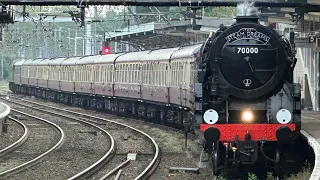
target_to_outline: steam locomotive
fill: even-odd
[[[229,27],[221,25],[215,35],[210,35],[201,49],[201,63],[199,63],[198,78],[202,85],[202,98],[203,122],[200,126],[205,141],[204,149],[212,158],[214,174],[219,174],[221,168],[236,164],[254,164],[261,160],[272,166],[276,176],[283,175],[282,168],[286,165],[282,163],[287,155],[287,150],[298,136],[301,128],[301,88],[299,84],[293,83],[293,71],[296,63],[293,34],[290,35],[290,41],[283,38],[273,29],[260,24],[256,16],[238,16],[235,23]]]

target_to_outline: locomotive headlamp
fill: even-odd
[[[246,122],[251,122],[253,119],[253,112],[249,110],[247,110],[243,112],[242,115],[242,120]]]
[[[213,109],[209,109],[204,113],[203,117],[204,121],[208,124],[214,124],[218,121],[219,117],[218,113],[214,110]]]
[[[277,112],[276,117],[277,121],[282,124],[286,124],[290,122],[292,117],[291,112],[289,110],[285,109],[281,109]]]

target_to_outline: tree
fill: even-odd
[[[187,7],[170,7],[169,12],[167,15],[168,18],[175,19],[183,18],[185,13],[186,13],[187,9]]]
[[[208,13],[208,16],[216,17],[220,17],[231,18],[235,16],[236,16],[236,7],[213,7],[212,9],[211,7],[211,11],[210,13],[210,8],[207,9],[206,13]]]

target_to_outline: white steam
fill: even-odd
[[[257,7],[254,7],[254,1],[250,0],[246,0],[242,3],[237,5],[237,16],[250,16],[254,15],[259,16],[260,14],[260,12]]]

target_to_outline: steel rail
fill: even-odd
[[[9,117],[7,118],[15,122],[20,125],[23,129],[24,130],[24,134],[15,142],[12,144],[8,146],[3,149],[0,150],[0,157],[1,157],[13,151],[23,144],[27,139],[29,135],[29,131],[27,127],[21,122],[18,120],[11,117]]]
[[[60,114],[46,110],[42,109],[38,109],[34,107],[30,106],[32,107],[23,104],[4,99],[5,100],[15,104],[20,104],[18,105],[29,107],[38,111],[40,111],[51,114],[63,117],[69,119],[87,124],[94,127],[98,129],[105,134],[106,134],[106,136],[110,142],[110,147],[107,153],[97,161],[93,164],[84,170],[73,176],[69,178],[68,179],[68,180],[79,179],[85,179],[93,174],[97,171],[115,155],[116,149],[115,141],[111,135],[110,134],[110,133],[98,126],[92,123],[79,119]],[[61,110],[63,109],[58,109],[58,108],[56,109]],[[43,106],[45,105],[40,105]]]
[[[154,146],[154,154],[155,154],[152,160],[144,170],[144,171],[137,176],[134,180],[137,180],[146,179],[150,176],[157,166],[160,161],[160,148],[152,137],[146,133],[140,130],[125,124],[107,119],[94,116],[76,112],[59,108],[43,104],[27,100],[19,98],[13,98],[30,103],[42,106],[61,111],[70,113],[75,115],[79,115],[79,116],[91,118],[116,124],[122,126],[126,127],[141,134],[149,139]],[[42,109],[38,109],[36,110],[43,111]],[[9,100],[5,99],[3,100],[7,100],[7,101]]]
[[[60,148],[64,142],[65,140],[65,134],[63,130],[57,125],[56,124],[44,119],[25,113],[24,112],[13,109],[10,109],[14,112],[33,118],[46,123],[52,126],[56,129],[58,130],[61,135],[61,137],[59,141],[50,149],[44,153],[29,161],[20,165],[0,173],[0,177],[16,172],[16,171],[25,169],[37,163],[38,161],[46,156],[52,152]]]
[[[125,161],[116,167],[104,176],[101,178],[99,179],[101,180],[105,180],[115,173],[117,171],[122,169],[119,168],[122,168],[130,163],[130,160],[127,160]]]

